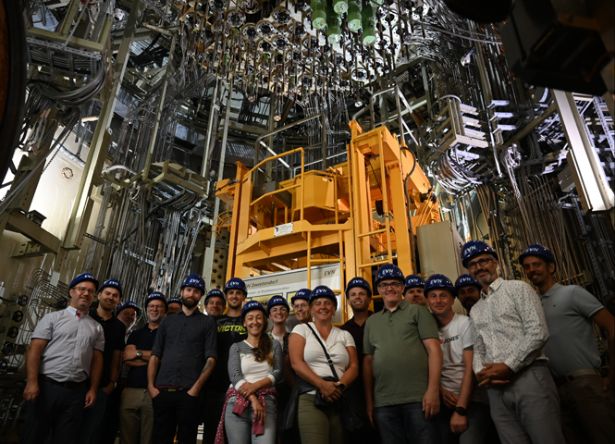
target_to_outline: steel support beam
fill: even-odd
[[[113,74],[113,78],[108,81],[101,98],[102,106],[101,112],[93,135],[77,195],[71,213],[63,242],[63,249],[75,249],[80,247],[87,224],[87,219],[91,206],[90,196],[92,189],[100,175],[110,137],[109,129],[120,88],[130,54],[130,47],[143,6],[141,0],[134,0],[133,7],[124,32],[124,37],[120,46]]]

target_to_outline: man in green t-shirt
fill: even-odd
[[[424,306],[403,301],[404,276],[400,269],[392,264],[384,264],[377,272],[376,287],[384,302],[383,310],[373,315],[367,320],[364,335],[364,379],[368,417],[377,424],[383,442],[388,444],[433,443],[437,441],[437,432],[433,418],[439,413],[439,390],[442,361],[442,353],[438,337],[437,322]]]

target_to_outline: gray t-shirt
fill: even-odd
[[[59,382],[81,382],[87,379],[90,372],[91,362],[94,350],[103,351],[105,342],[102,326],[87,314],[78,316],[75,308],[69,306],[63,310],[47,314],[38,323],[32,335],[32,339],[41,339],[49,341],[42,354],[40,368],[40,373]]]
[[[601,363],[596,341],[593,333],[592,318],[603,306],[593,295],[581,287],[574,285],[563,286],[557,283],[541,297],[550,336],[544,348],[544,352],[549,359],[549,367],[556,376],[563,376],[580,369],[586,369],[599,368]]]

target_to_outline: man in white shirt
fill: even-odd
[[[529,284],[522,281],[506,280],[499,278],[497,253],[483,241],[469,241],[462,247],[462,262],[472,276],[480,283],[482,288],[480,300],[472,307],[471,316],[476,329],[477,337],[474,349],[473,366],[480,385],[487,386],[491,415],[503,444],[547,443],[560,444],[564,441],[561,426],[558,395],[542,349],[548,338],[548,330],[539,297]]]
[[[443,401],[438,418],[438,426],[441,443],[480,444],[489,442],[487,434],[490,430],[490,418],[488,408],[485,404],[472,402],[473,374],[472,368],[475,333],[473,324],[469,317],[454,312],[453,308],[456,292],[452,282],[445,275],[435,274],[427,279],[424,289],[428,306],[437,320],[443,357],[440,391]]]
[[[38,323],[32,335],[31,343],[26,356],[26,368],[27,382],[23,394],[26,405],[25,427],[22,442],[26,444],[37,444],[45,442],[56,444],[75,444],[79,437],[78,431],[82,420],[84,408],[89,408],[96,402],[96,394],[102,373],[104,337],[102,326],[89,316],[88,312],[98,286],[98,282],[91,273],[82,273],[74,278],[69,285],[69,305],[66,309],[47,314]]]

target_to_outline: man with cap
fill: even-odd
[[[180,296],[173,296],[168,299],[167,306],[167,315],[175,314],[181,312],[182,310],[182,301]]]
[[[462,247],[462,263],[482,287],[480,300],[472,307],[471,316],[475,326],[477,337],[474,349],[473,367],[480,385],[487,386],[491,415],[503,444],[534,443],[564,443],[561,426],[557,391],[546,362],[542,349],[549,336],[544,315],[538,295],[526,282],[515,280],[505,280],[499,277],[496,251],[483,241],[469,241]]]
[[[365,324],[369,316],[374,313],[368,310],[372,299],[372,292],[370,284],[361,277],[354,277],[348,281],[345,291],[346,298],[353,312],[353,317],[340,327],[351,334],[355,343],[359,366],[359,375],[357,379],[347,390],[345,394],[353,411],[353,423],[346,427],[348,436],[349,441],[355,443],[375,444],[379,442],[379,437],[366,415],[365,390],[363,382],[363,340]]]
[[[191,274],[183,280],[181,287],[182,311],[172,316],[165,317],[158,329],[147,368],[148,391],[152,399],[154,410],[154,421],[153,444],[171,444],[177,432],[178,443],[196,443],[198,426],[202,419],[200,395],[216,364],[217,353],[216,348],[216,325],[214,319],[201,313],[198,309],[198,304],[205,293],[204,281],[199,275]]]
[[[164,295],[157,291],[149,293],[145,303],[145,311],[147,319],[147,324],[131,333],[123,353],[123,360],[128,369],[126,384],[121,395],[120,422],[120,442],[127,444],[147,444],[151,443],[154,420],[154,414],[152,402],[147,390],[147,366],[151,356],[151,352],[159,326],[165,316],[167,303]]]
[[[247,334],[241,318],[241,310],[248,293],[245,283],[241,278],[233,277],[227,281],[224,287],[224,294],[227,306],[227,313],[217,319],[217,351],[219,364],[215,369],[206,391],[206,398],[204,438],[204,444],[214,444],[216,429],[219,422],[226,393],[230,384],[228,369],[227,365],[230,347],[235,343],[244,340]]]
[[[131,332],[136,323],[137,319],[141,311],[140,307],[133,301],[129,300],[118,305],[116,312],[117,319],[121,321],[125,325],[126,329],[126,336],[128,336]]]
[[[125,342],[126,326],[115,316],[115,311],[122,298],[122,288],[120,282],[115,279],[109,279],[104,281],[98,291],[98,306],[90,312],[90,316],[102,325],[105,338],[105,345],[103,355],[103,371],[99,390],[96,402],[92,408],[85,413],[80,436],[80,443],[113,443],[116,437],[119,420],[118,414],[119,406],[119,394],[116,389],[120,377],[121,365],[121,354],[124,348]]]
[[[489,429],[489,416],[488,407],[483,404],[476,404],[471,401],[473,378],[472,364],[475,333],[473,324],[469,317],[454,312],[453,307],[456,290],[448,277],[440,274],[434,274],[427,279],[424,290],[428,305],[438,324],[441,345],[443,353],[443,360],[440,391],[443,402],[438,417],[438,426],[441,443],[447,443],[458,442],[462,444],[475,444],[488,443],[486,435]]]
[[[471,309],[480,297],[481,285],[473,277],[468,274],[463,274],[456,279],[455,286],[455,291],[456,289],[458,299],[468,314],[469,314]]]
[[[302,288],[295,293],[291,298],[291,304],[294,312],[294,316],[290,317],[288,322],[288,326],[291,331],[296,325],[302,323],[306,323],[310,321],[311,317],[309,303],[309,299],[311,294],[311,290],[307,288]]]
[[[214,317],[217,321],[224,313],[226,306],[226,302],[224,293],[219,289],[215,288],[210,290],[207,294],[205,298],[205,308],[207,315]]]
[[[423,288],[425,284],[424,280],[418,275],[414,274],[406,277],[404,284],[404,297],[406,301],[412,304],[418,304],[422,305],[427,306],[427,302],[425,297]]]
[[[400,269],[394,264],[385,264],[379,268],[376,278],[376,287],[383,300],[383,309],[369,317],[365,325],[364,340],[364,362],[363,373],[366,396],[367,413],[371,421],[377,423],[382,441],[388,444],[431,443],[438,437],[435,423],[431,420],[439,413],[439,391],[442,356],[436,322],[425,306],[410,304],[403,299],[404,277]]]
[[[99,283],[91,273],[84,273],[75,277],[69,285],[69,304],[66,309],[47,314],[37,324],[31,338],[31,343],[26,354],[26,385],[23,395],[25,402],[25,415],[24,434],[22,440],[23,444],[37,444],[45,442],[56,444],[76,444],[79,436],[78,432],[85,409],[91,408],[95,402],[102,372],[104,341],[104,334],[101,325],[90,317],[88,313]]]
[[[550,335],[544,349],[545,354],[549,359],[548,363],[558,388],[561,404],[564,432],[568,443],[615,443],[615,407],[613,403],[613,391],[615,387],[615,319],[595,297],[582,287],[575,285],[562,285],[556,282],[554,275],[556,268],[555,257],[549,249],[539,244],[532,244],[520,255],[519,260],[527,277],[537,289],[540,295]],[[610,390],[605,390],[599,369],[601,361],[593,329],[593,321],[608,335],[608,344],[610,369],[609,374]]]

